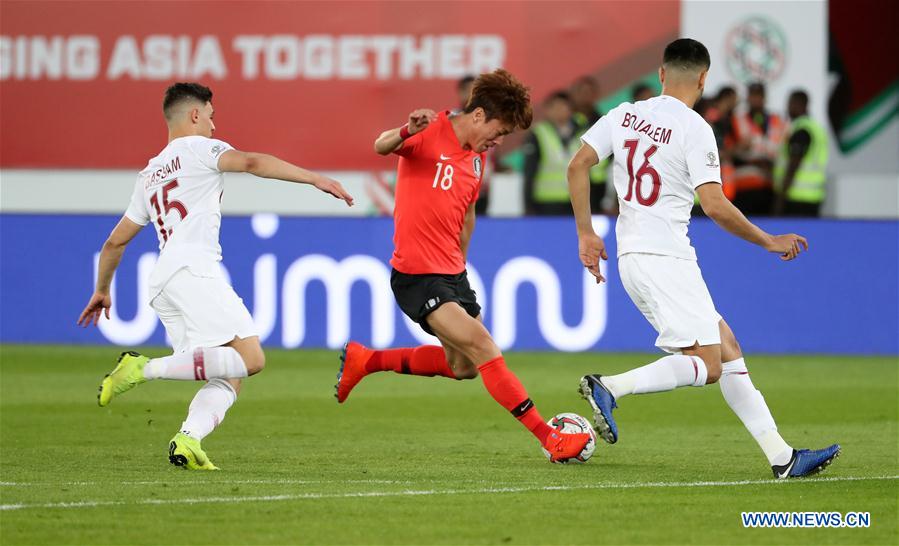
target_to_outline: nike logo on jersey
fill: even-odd
[[[442,154],[440,154],[440,159],[445,161],[451,159],[451,157],[449,156],[445,156]]]

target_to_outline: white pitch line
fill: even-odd
[[[414,482],[407,480],[308,480],[286,479],[250,479],[248,480],[225,480],[221,481],[209,480],[165,480],[112,482],[104,481],[40,482],[0,482],[0,486],[7,487],[38,487],[112,485],[161,485],[165,484],[178,485],[229,485],[252,484],[279,485],[330,484],[352,483],[357,484],[410,484]]]
[[[521,493],[521,492],[594,490],[613,489],[723,487],[739,486],[803,484],[827,482],[870,481],[898,480],[899,475],[886,476],[856,477],[829,477],[804,480],[747,480],[739,481],[657,482],[610,484],[598,484],[575,486],[536,486],[470,489],[380,491],[340,493],[313,493],[258,496],[241,496],[171,499],[141,499],[133,501],[85,501],[30,504],[10,504],[0,505],[0,511],[36,508],[83,508],[120,505],[161,505],[227,503],[266,502],[326,499],[447,495]]]

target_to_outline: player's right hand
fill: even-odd
[[[416,134],[428,126],[430,122],[434,121],[437,117],[436,112],[430,109],[417,109],[409,114],[408,127],[410,134]]]
[[[607,260],[607,255],[603,240],[599,236],[594,233],[579,234],[579,256],[582,263],[587,269],[596,279],[597,284],[606,280],[601,273],[599,266],[600,259]]]
[[[88,327],[93,321],[93,325],[97,325],[100,319],[101,315],[105,313],[106,318],[110,320],[111,297],[107,294],[103,294],[96,292],[92,295],[90,300],[78,319],[77,324],[83,327]]]
[[[336,198],[344,200],[348,206],[353,206],[354,199],[343,187],[340,183],[326,176],[321,176],[314,182],[314,186],[321,191],[330,194]]]
[[[794,234],[772,236],[770,243],[765,247],[769,252],[778,253],[783,261],[787,261],[795,259],[802,251],[807,251],[809,247],[806,239],[800,235]]]

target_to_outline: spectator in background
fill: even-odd
[[[600,87],[596,78],[590,75],[584,75],[576,80],[571,87],[571,99],[574,112],[573,118],[577,127],[577,139],[598,121],[603,116],[598,107],[600,96]],[[590,192],[591,209],[595,215],[604,211],[603,202],[606,192],[609,168],[609,158],[604,158],[590,170],[591,194]]]
[[[488,150],[482,177],[480,192],[477,200],[475,204],[475,215],[482,216],[486,214],[489,204],[489,174],[494,170],[493,165],[495,158],[492,150]],[[476,78],[475,76],[469,74],[460,79],[457,83],[457,91],[459,103],[459,107],[451,112],[455,115],[463,112],[469,100]]]
[[[737,105],[738,97],[735,89],[730,86],[722,86],[706,112],[705,119],[712,127],[719,150],[719,156],[721,168],[722,188],[725,195],[729,200],[733,201],[736,194],[736,188],[734,182],[734,167],[732,157],[732,150],[728,145],[727,136],[732,132],[733,116]]]
[[[820,207],[826,196],[826,168],[828,160],[828,139],[826,130],[818,123],[809,117],[808,110],[809,97],[805,91],[795,90],[790,95],[788,101],[788,112],[791,122],[788,136],[781,149],[774,171],[774,178],[776,194],[774,213],[778,215],[815,217],[820,215]]]
[[[573,119],[573,109],[569,93],[560,90],[552,93],[543,102],[543,120],[533,126],[522,149],[524,156],[524,191],[525,213],[531,215],[571,215],[572,211],[569,197],[567,179],[567,168],[570,159],[579,147],[578,128]]]
[[[459,106],[453,113],[458,113],[463,111],[468,102],[476,79],[474,75],[469,74],[460,79],[457,83],[457,90]]]
[[[707,122],[711,124],[719,149],[723,152],[725,149],[725,137],[732,132],[733,115],[736,108],[738,99],[736,91],[732,86],[723,86],[718,92],[711,106],[708,110],[706,117]]]
[[[600,96],[600,87],[596,78],[590,75],[584,75],[577,79],[573,84],[570,91],[571,100],[574,113],[575,122],[582,127],[590,127],[600,119],[602,115],[598,108],[598,103]]]
[[[772,169],[783,139],[784,123],[780,117],[766,110],[766,91],[763,83],[758,82],[748,85],[747,111],[733,116],[731,139],[725,146],[733,150],[735,195],[734,204],[747,215],[770,215],[773,203]]]
[[[631,92],[632,98],[632,102],[636,102],[646,100],[655,96],[656,94],[652,87],[644,83],[638,83],[633,87]]]

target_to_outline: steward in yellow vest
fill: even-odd
[[[572,84],[571,91],[571,101],[574,112],[573,119],[578,128],[576,134],[577,140],[602,117],[596,106],[600,98],[600,88],[598,80],[593,75],[583,75]],[[601,158],[598,164],[593,167],[590,171],[591,190],[590,195],[591,208],[594,214],[598,214],[603,211],[602,203],[606,192],[606,187],[610,162],[610,158]]]
[[[828,139],[826,130],[808,116],[808,95],[803,91],[793,91],[788,100],[788,110],[791,120],[788,137],[781,148],[774,170],[774,187],[777,194],[774,213],[778,215],[797,216],[819,216],[821,206],[826,196],[826,168],[828,160]]]
[[[532,215],[571,215],[572,211],[568,192],[567,173],[568,163],[580,146],[578,128],[573,119],[571,102],[568,94],[563,91],[556,91],[545,100],[543,106],[544,120],[534,125],[523,147],[524,163],[524,195],[525,213]]]

